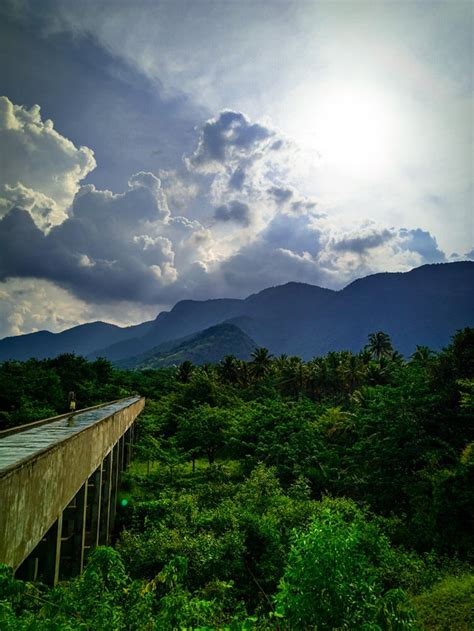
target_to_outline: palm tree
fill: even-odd
[[[344,352],[329,351],[324,359],[326,367],[326,389],[330,392],[335,393],[339,392],[341,387],[339,369],[340,371],[340,366],[344,358]]]
[[[249,386],[251,380],[250,375],[249,365],[246,361],[238,360],[238,383],[240,387],[245,388]]]
[[[280,371],[286,367],[288,363],[288,354],[284,353],[278,356],[274,361],[275,367]]]
[[[381,331],[380,332],[369,334],[369,342],[366,348],[370,351],[373,357],[378,361],[380,361],[382,357],[390,357],[393,353],[393,347],[389,335]]]
[[[291,357],[286,363],[286,364],[280,371],[278,384],[283,394],[290,396],[297,396],[303,391],[305,386],[306,368],[302,360],[298,357]]]
[[[194,370],[194,366],[191,361],[185,360],[179,367],[176,375],[178,380],[182,383],[187,383],[191,380],[191,376]]]
[[[265,376],[269,373],[272,362],[272,356],[268,349],[263,347],[256,348],[251,354],[252,361],[250,365],[251,369],[252,376],[257,380]]]
[[[205,374],[210,378],[214,378],[215,376],[215,367],[213,364],[209,363],[203,363],[200,368],[201,372]]]
[[[349,354],[341,364],[340,363],[339,371],[345,386],[349,393],[352,393],[361,383],[365,374],[365,366],[358,355]]]
[[[306,366],[307,370],[306,375],[306,391],[309,397],[313,399],[320,400],[327,384],[327,366],[324,358],[320,357],[314,357]]]
[[[417,345],[415,352],[411,356],[411,360],[419,363],[425,366],[428,364],[434,353],[429,347],[422,345]]]
[[[368,365],[372,358],[372,356],[371,352],[368,347],[369,346],[365,346],[359,353],[359,357],[362,362],[364,365]]]
[[[386,358],[382,357],[379,362],[373,361],[370,362],[366,369],[366,380],[369,385],[379,385],[386,384],[389,378],[390,374],[390,367],[388,362]]]
[[[233,384],[238,383],[239,373],[239,364],[235,356],[231,355],[226,355],[223,359],[218,366],[218,372],[221,379],[224,383]]]

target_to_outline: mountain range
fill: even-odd
[[[95,322],[78,326],[56,334],[45,331],[0,339],[0,360],[53,357],[70,351],[89,358],[104,357],[125,367],[154,367],[173,364],[189,359],[195,363],[216,362],[229,353],[246,360],[255,346],[265,346],[274,354],[298,355],[305,359],[334,350],[358,351],[365,345],[369,333],[381,330],[389,334],[396,349],[408,357],[419,344],[437,350],[448,344],[455,330],[474,325],[474,262],[466,262],[426,265],[404,273],[379,273],[356,280],[343,289],[336,291],[296,282],[269,288],[243,299],[186,300],[179,302],[169,312],[161,312],[155,320],[124,328],[102,322]]]

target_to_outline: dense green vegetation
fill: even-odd
[[[273,357],[263,348],[255,350],[249,363],[227,356],[219,365],[196,367],[185,361],[179,368],[130,372],[117,370],[102,359],[92,363],[70,355],[39,362],[8,362],[0,366],[0,405],[4,426],[64,410],[68,389],[75,389],[81,406],[138,392],[149,398],[140,422],[134,461],[123,486],[116,546],[93,551],[84,575],[52,589],[15,580],[7,567],[0,568],[0,629],[291,629],[346,630],[471,629],[473,624],[474,557],[472,508],[474,497],[474,329],[457,332],[449,347],[437,354],[421,346],[408,361],[396,352],[385,333],[371,334],[367,347],[359,354],[337,352],[305,362],[296,357]]]

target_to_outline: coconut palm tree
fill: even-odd
[[[351,393],[361,384],[364,377],[366,368],[361,359],[358,355],[349,354],[339,366],[339,371],[346,390]]]
[[[303,361],[298,357],[291,357],[280,371],[278,383],[279,387],[283,394],[290,396],[297,396],[303,391],[305,387],[306,367]]]
[[[370,334],[368,344],[366,348],[370,351],[372,355],[376,360],[376,361],[380,361],[382,357],[390,357],[393,353],[393,347],[389,335],[382,331],[378,331],[380,332]]]
[[[274,364],[276,368],[280,371],[286,367],[288,363],[289,358],[287,354],[283,353],[274,359]]]
[[[265,376],[269,373],[272,363],[272,356],[268,349],[263,347],[255,348],[251,354],[252,360],[250,365],[252,376],[257,380]]]
[[[189,383],[191,379],[192,374],[195,368],[191,361],[185,360],[179,367],[176,376],[178,380],[182,383]]]
[[[237,384],[239,377],[239,363],[234,355],[226,355],[222,360],[218,366],[218,373],[221,379],[224,383],[233,384]]]
[[[306,393],[313,399],[320,400],[323,392],[327,384],[327,369],[325,359],[322,357],[314,357],[306,366],[307,369],[306,374]]]
[[[240,387],[244,388],[248,387],[251,381],[250,369],[249,368],[249,363],[241,360],[237,360],[238,362],[238,383]]]
[[[427,365],[435,353],[428,347],[424,345],[417,345],[415,352],[411,356],[411,360],[419,363],[424,366]]]

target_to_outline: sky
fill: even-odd
[[[412,1],[150,0],[1,0],[0,5],[0,338],[46,329],[56,332],[87,321],[101,320],[126,325],[147,320],[184,299],[243,297],[267,287],[296,280],[338,290],[357,278],[377,272],[403,272],[424,264],[474,259],[473,178],[474,3],[466,0]]]

